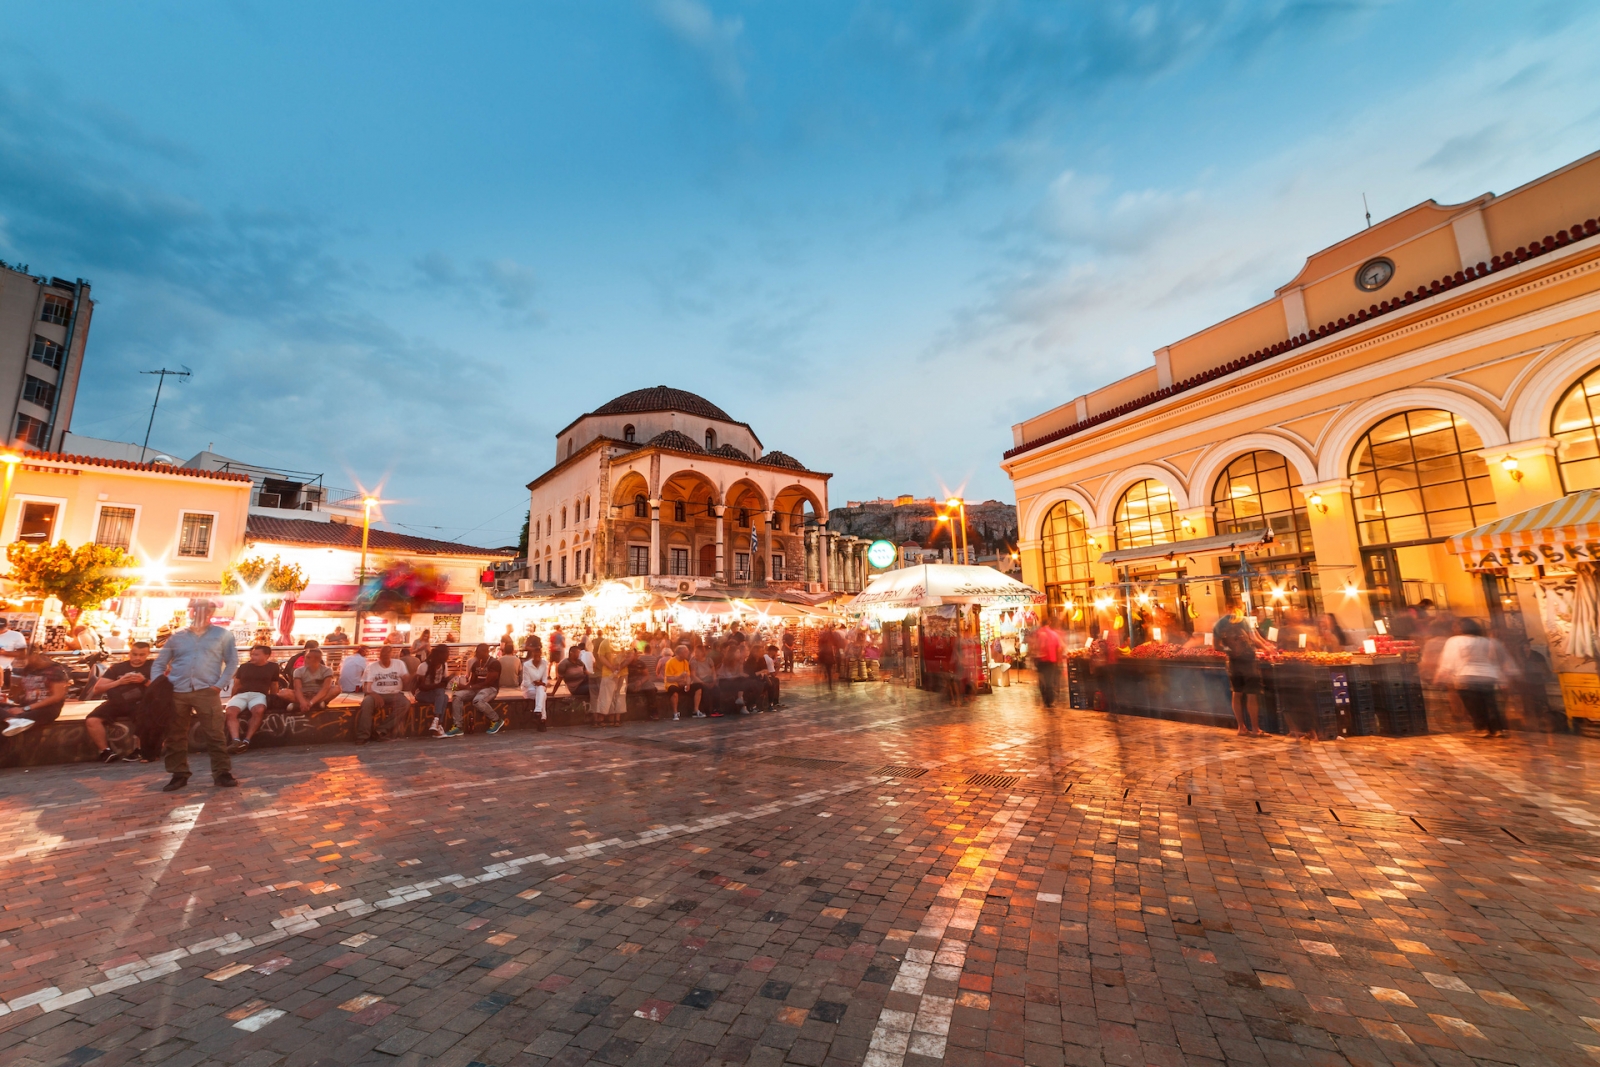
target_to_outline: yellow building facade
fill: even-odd
[[[1016,425],[1003,464],[1016,492],[1025,581],[1045,591],[1080,633],[1086,632],[1096,602],[1161,605],[1189,630],[1208,631],[1219,615],[1248,595],[1251,611],[1332,613],[1349,633],[1364,635],[1426,600],[1460,614],[1525,625],[1538,642],[1531,588],[1509,575],[1470,572],[1444,546],[1449,536],[1600,483],[1600,158],[1599,152],[1505,194],[1447,206],[1428,201],[1315,254],[1273,298],[1157,351],[1151,367]],[[1182,551],[1182,541],[1271,529],[1272,543],[1243,552]],[[1106,552],[1171,544],[1166,558],[1114,564],[1099,562]]]
[[[251,491],[248,475],[27,450],[16,454],[0,521],[0,541],[39,544],[63,541],[74,547],[91,542],[123,548],[138,562],[137,582],[119,602],[120,615],[130,630],[150,630],[181,614],[187,597],[220,592],[222,576],[244,546]]]

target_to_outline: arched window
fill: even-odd
[[[1083,606],[1090,596],[1091,580],[1087,525],[1082,509],[1072,502],[1064,501],[1054,505],[1046,515],[1041,529],[1041,546],[1043,557],[1043,579],[1049,606],[1060,611],[1070,630],[1082,629],[1087,616]]]
[[[1600,368],[1596,368],[1573,386],[1557,406],[1552,420],[1551,435],[1558,443],[1557,457],[1563,489],[1568,493],[1586,489],[1600,488],[1600,405]]]
[[[1248,453],[1233,460],[1217,479],[1212,494],[1216,533],[1227,534],[1270,528],[1275,539],[1271,550],[1275,555],[1313,552],[1304,496],[1298,488],[1301,484],[1297,473],[1284,456],[1276,452],[1263,450]]]
[[[649,511],[648,498],[642,493],[638,493],[634,499],[634,515],[638,518],[649,518]]]
[[[561,521],[561,528],[564,529],[567,527],[567,510],[564,506],[560,511]]]
[[[712,429],[708,428],[705,432],[704,440],[706,450],[709,451],[716,449],[716,432]]]
[[[1492,520],[1497,514],[1486,461],[1476,454],[1483,442],[1471,425],[1446,410],[1413,410],[1394,415],[1377,424],[1358,440],[1350,462],[1353,503],[1361,545],[1400,544],[1438,540]]]
[[[686,502],[682,500],[678,500],[673,503],[673,513],[674,521],[681,523],[686,521]]]
[[[584,501],[584,517],[587,521],[591,516],[592,511],[591,506],[592,498],[586,497]]]
[[[1120,498],[1115,511],[1114,530],[1117,548],[1145,547],[1175,541],[1178,522],[1174,500],[1169,489],[1157,479],[1145,479],[1129,487]]]
[[[635,442],[636,436],[636,431],[633,424],[626,424],[623,429],[623,440],[630,443]]]

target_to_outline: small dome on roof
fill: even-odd
[[[660,385],[628,392],[597,408],[591,415],[607,415],[665,411],[674,411],[695,416],[729,422],[734,421],[723,410],[696,394],[686,391]]]
[[[781,451],[772,451],[765,454],[758,462],[768,465],[797,470],[806,470],[803,464],[793,457]]]
[[[703,454],[705,449],[684,433],[674,430],[668,430],[654,436],[646,443],[646,447],[657,447],[670,450]]]
[[[724,444],[710,451],[710,455],[749,462],[752,458],[745,452],[730,444]]]

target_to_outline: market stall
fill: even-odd
[[[1600,558],[1600,490],[1584,490],[1453,536],[1445,544],[1467,570],[1481,575],[1496,624],[1502,631],[1521,630],[1547,642],[1550,668],[1558,680],[1566,720],[1600,720]],[[1529,613],[1536,618],[1532,626],[1523,622]]]
[[[990,667],[987,648],[1002,627],[1027,628],[1039,621],[1034,613],[1041,610],[1045,600],[1040,592],[992,568],[957,564],[923,564],[880,573],[844,608],[848,614],[862,618],[868,629],[879,632],[885,670],[891,662],[899,662],[901,675],[923,688],[938,688],[959,677],[986,689]]]

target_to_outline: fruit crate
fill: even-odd
[[[1353,735],[1370,736],[1379,733],[1379,703],[1383,695],[1374,681],[1370,667],[1354,663],[1348,673],[1351,712],[1349,733]]]
[[[1379,698],[1379,729],[1386,736],[1410,736],[1428,732],[1426,709],[1420,680],[1413,666],[1402,662],[1376,664],[1370,669]]]
[[[1075,709],[1092,709],[1094,687],[1090,672],[1090,661],[1085,657],[1070,657],[1067,661],[1067,685],[1068,707]]]

